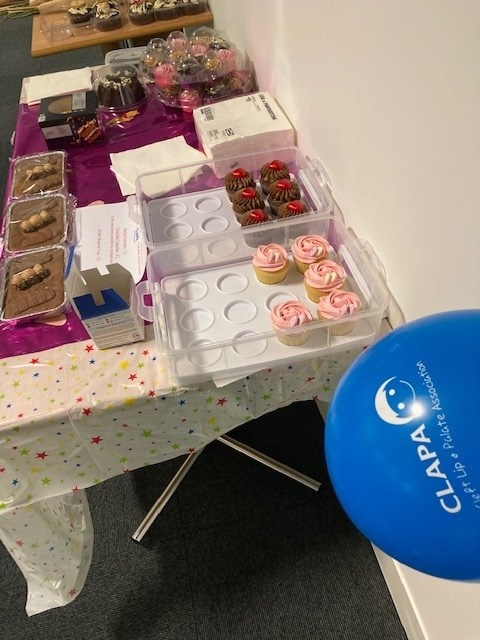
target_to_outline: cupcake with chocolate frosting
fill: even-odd
[[[299,185],[294,181],[286,178],[275,181],[270,187],[267,200],[270,205],[273,214],[276,215],[279,208],[283,204],[290,202],[294,200],[299,200],[301,196]]]
[[[265,194],[268,195],[269,189],[272,184],[278,180],[286,178],[290,178],[290,174],[288,166],[283,161],[275,159],[263,165],[260,169],[260,184]]]
[[[224,180],[225,188],[230,200],[231,200],[236,192],[247,187],[256,188],[256,183],[250,172],[241,167],[237,167],[230,172],[226,174]]]
[[[259,231],[245,233],[244,236],[245,243],[249,246],[253,247],[257,247],[261,244],[265,244],[270,242],[273,240],[274,232],[271,225],[265,225],[265,223],[271,222],[272,218],[270,214],[263,209],[259,208],[247,212],[240,217],[239,221],[242,227],[249,230],[252,226],[256,228],[261,227]]]
[[[310,207],[303,201],[299,200],[294,200],[280,206],[277,210],[277,219],[288,219],[300,216],[302,216],[310,211]],[[305,221],[305,224],[296,224],[289,227],[290,236],[292,237],[306,234],[310,229],[310,223]]]
[[[253,187],[247,187],[236,192],[232,197],[232,202],[233,210],[236,215],[238,220],[240,221],[240,217],[245,213],[254,209],[265,209],[265,203],[260,193]]]
[[[142,25],[151,23],[155,21],[155,13],[153,7],[153,2],[150,0],[130,0],[128,11],[128,15],[131,22],[136,25]]]
[[[84,0],[72,0],[71,4],[67,11],[67,13],[70,23],[73,25],[83,24],[89,21],[93,16],[93,10],[91,6]]]
[[[114,0],[103,0],[95,3],[95,27],[101,31],[110,31],[122,27],[122,19],[119,6]]]

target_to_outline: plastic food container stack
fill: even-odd
[[[245,375],[259,369],[325,356],[370,344],[378,337],[387,302],[382,266],[370,248],[349,232],[340,218],[333,213],[333,203],[328,177],[320,163],[304,157],[295,146],[232,159],[231,167],[240,166],[252,172],[258,180],[260,166],[274,158],[287,162],[292,177],[300,184],[302,199],[310,205],[310,213],[242,228],[234,216],[221,179],[216,175],[210,161],[171,170],[140,175],[137,180],[137,195],[130,199],[131,215],[141,222],[149,252],[147,263],[147,280],[138,285],[141,316],[153,323],[158,348],[168,360],[171,374],[179,384],[187,385],[206,380]],[[341,320],[317,320],[316,305],[308,299],[302,275],[295,268],[291,248],[296,237],[310,234],[321,235],[329,241],[330,258],[342,266],[347,276],[344,289],[355,292],[361,300],[361,309],[348,317],[354,322],[354,329],[346,335],[336,335]],[[270,312],[275,305],[286,300],[300,301],[308,307],[314,319],[308,326],[309,338],[302,346],[289,346],[279,341],[270,321]],[[285,281],[275,285],[264,285],[257,281],[252,264],[253,248],[266,241],[281,244],[289,253],[289,272]],[[145,301],[148,294],[153,304],[147,306]]]

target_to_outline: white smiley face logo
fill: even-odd
[[[375,397],[375,408],[380,418],[389,424],[396,425],[403,425],[407,424],[419,415],[419,410],[413,386],[403,380],[399,380],[394,384],[391,382],[397,378],[394,376],[385,381],[379,388]]]

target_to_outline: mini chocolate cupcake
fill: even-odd
[[[285,219],[289,219],[299,217],[302,219],[306,216],[303,215],[310,212],[310,208],[304,201],[298,200],[294,200],[278,207],[276,216],[278,220]],[[290,235],[295,237],[309,233],[310,228],[310,224],[308,221],[303,224],[297,224],[289,226],[288,231]]]
[[[155,19],[160,21],[165,20],[171,20],[179,17],[181,13],[180,9],[175,0],[166,1],[164,0],[155,0],[154,5],[155,15]]]
[[[101,31],[110,31],[122,27],[122,22],[121,14],[117,3],[113,0],[103,0],[95,4],[95,27]]]
[[[236,192],[247,187],[256,187],[256,183],[250,172],[241,167],[237,167],[237,168],[226,174],[224,180],[225,188],[230,200],[231,200]]]
[[[265,203],[260,193],[254,187],[247,187],[238,191],[233,195],[232,200],[233,209],[238,219],[245,213],[253,209],[265,209]]]
[[[277,215],[278,208],[283,204],[295,200],[299,200],[301,196],[299,186],[295,181],[285,178],[277,181],[270,186],[268,198],[268,202],[274,215]]]
[[[244,233],[244,239],[246,244],[251,247],[257,247],[262,244],[267,244],[273,241],[274,231],[271,225],[264,224],[272,221],[271,215],[263,209],[258,208],[246,212],[240,217],[238,219],[242,228],[248,229],[254,226],[260,226],[261,228],[258,232],[252,233],[254,232]]]
[[[207,0],[184,0],[181,4],[182,12],[185,15],[193,15],[205,12],[207,9]]]
[[[278,180],[286,178],[290,178],[290,174],[288,166],[283,161],[275,159],[263,165],[260,170],[260,184],[265,194],[268,194],[271,185]]]
[[[88,22],[93,18],[94,12],[91,6],[87,4],[85,0],[72,0],[71,4],[67,11],[67,13],[69,20],[72,25],[77,25],[84,24]]]
[[[149,24],[155,21],[155,13],[153,7],[153,2],[150,0],[130,0],[129,4],[128,15],[131,22],[136,25],[142,25]]]

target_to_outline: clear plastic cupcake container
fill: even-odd
[[[158,347],[168,360],[171,374],[180,384],[190,384],[226,375],[244,375],[264,367],[324,356],[370,344],[378,335],[387,300],[382,267],[375,255],[350,233],[335,215],[329,177],[319,162],[305,156],[294,146],[269,150],[229,159],[230,168],[243,167],[258,182],[261,166],[275,159],[284,161],[300,186],[302,198],[308,203],[310,211],[290,218],[278,219],[249,227],[241,227],[236,218],[222,178],[216,173],[213,161],[142,174],[137,179],[137,194],[129,199],[131,216],[141,224],[149,251],[147,262],[147,280],[139,284],[140,312],[143,318],[153,322]],[[329,256],[343,267],[347,275],[345,287],[359,295],[362,303],[361,310],[350,317],[355,326],[348,335],[336,335],[341,320],[320,321],[317,317],[316,305],[308,299],[302,275],[296,270],[291,248],[296,237],[315,233],[327,239],[331,250]],[[270,324],[270,312],[275,305],[286,300],[295,300],[306,304],[315,320],[309,324],[309,338],[304,344],[293,346],[283,344]],[[289,254],[289,272],[285,281],[277,285],[264,285],[257,281],[252,264],[252,256],[256,246],[265,241],[281,244]],[[294,335],[306,329],[299,327],[285,333]],[[146,295],[151,295],[153,306],[146,306]]]
[[[190,113],[194,108],[220,100],[254,91],[256,86],[254,74],[246,65],[243,57],[234,44],[219,31],[205,27],[200,27],[188,38],[181,32],[173,32],[162,42],[162,46],[158,48],[158,39],[150,41],[142,58],[141,68],[147,82],[152,82],[154,86],[154,93],[161,102],[167,106],[180,108],[186,113]]]

